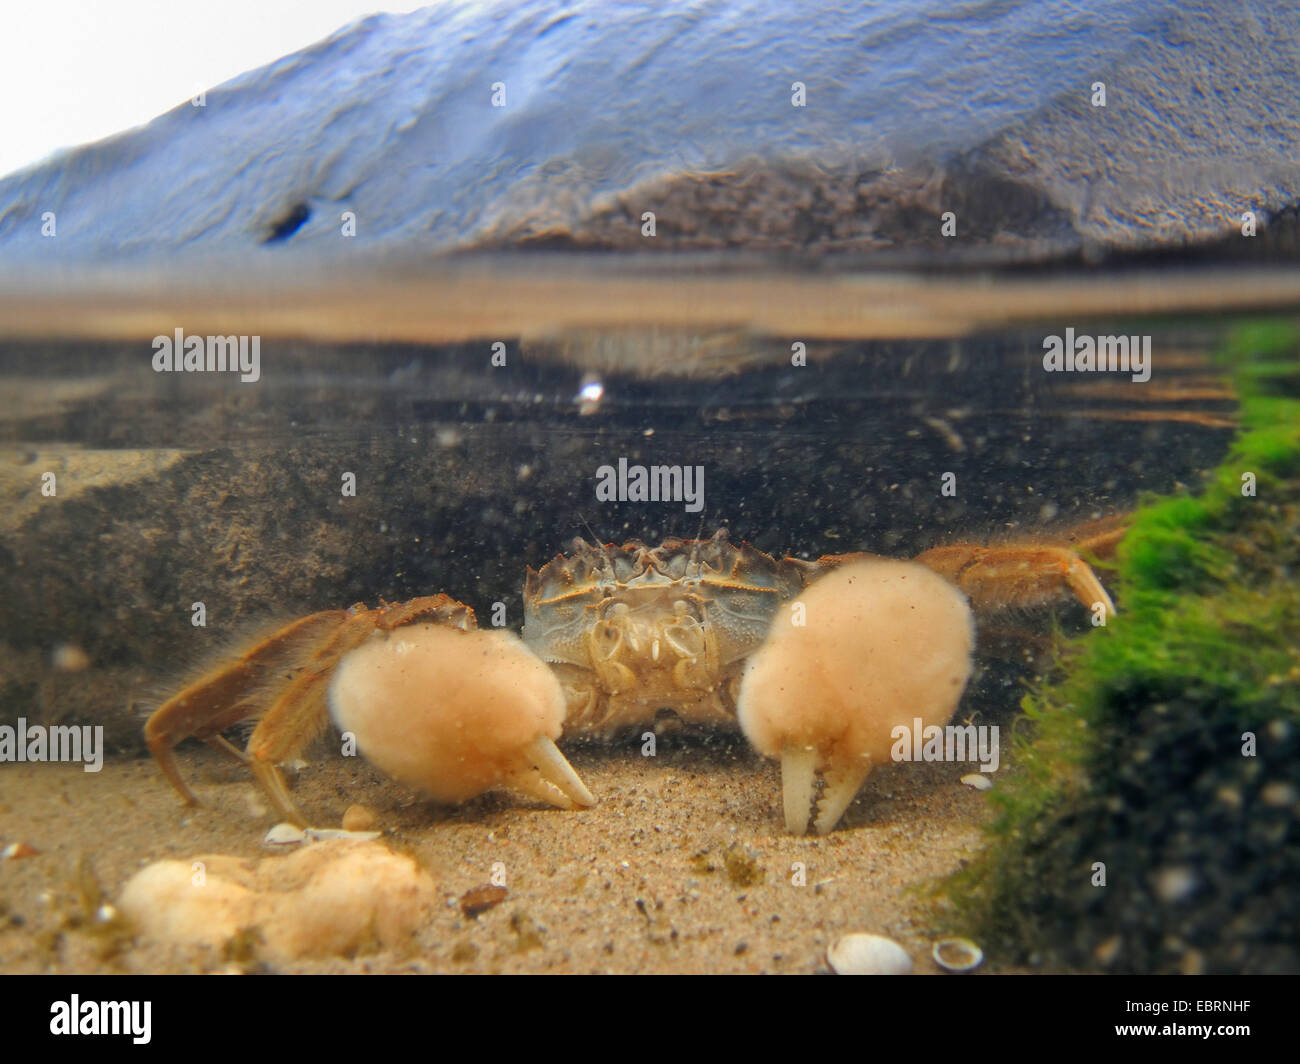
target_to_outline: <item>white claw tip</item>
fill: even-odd
[[[813,800],[817,755],[815,749],[808,747],[786,747],[781,752],[781,768],[784,812],[787,831],[798,836],[806,833]]]
[[[523,755],[525,765],[513,776],[512,783],[531,796],[562,808],[591,808],[597,801],[552,740],[543,734],[525,748]]]

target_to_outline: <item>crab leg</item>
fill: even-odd
[[[253,772],[280,813],[297,826],[306,826],[307,822],[291,799],[277,765],[293,757],[324,728],[326,721],[326,696],[335,668],[346,654],[355,649],[374,631],[375,623],[372,613],[353,615],[311,659],[277,697],[250,737],[246,749]]]
[[[245,753],[231,743],[223,735],[217,734],[205,740],[208,745],[226,754],[242,764],[248,765],[249,759]]]
[[[215,743],[221,732],[257,712],[257,694],[286,656],[320,630],[337,628],[348,616],[346,611],[324,611],[301,619],[258,642],[231,662],[205,672],[152,713],[145,727],[146,742],[163,774],[189,805],[197,805],[197,799],[179,774],[172,751],[183,739],[195,737],[223,749],[233,746]]]
[[[198,801],[179,774],[172,751],[177,744],[192,736],[249,765],[279,812],[296,823],[306,823],[291,800],[276,765],[294,755],[324,724],[327,687],[340,661],[377,629],[388,631],[421,621],[465,631],[476,627],[472,610],[446,595],[434,595],[371,610],[359,604],[348,610],[323,611],[297,620],[254,644],[233,660],[206,671],[160,707],[145,725],[146,741],[163,774],[188,804]],[[241,752],[220,733],[243,720],[262,715],[245,752]]]
[[[1107,620],[1117,612],[1110,595],[1081,554],[1103,559],[1112,556],[1126,529],[1128,515],[1117,515],[1081,524],[1036,541],[993,545],[979,544],[956,544],[930,549],[912,559],[947,578],[965,592],[977,613],[990,614],[1011,607],[1032,607],[1048,603],[1067,591],[1091,611],[1101,607]],[[867,552],[825,556],[812,563],[789,558],[785,561],[798,567],[805,581],[811,583],[824,573],[846,565],[880,558]]]
[[[1064,587],[1090,610],[1101,604],[1108,618],[1116,613],[1113,602],[1089,565],[1072,550],[1059,547],[986,547],[956,545],[931,549],[913,559],[945,576],[967,593],[978,612],[990,612],[1010,606],[1029,607],[1052,601]]]

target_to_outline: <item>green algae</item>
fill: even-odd
[[[1219,356],[1242,396],[1241,434],[1199,494],[1145,501],[1116,555],[1120,613],[1105,627],[1068,644],[1061,670],[1027,695],[1013,741],[1015,770],[989,795],[997,811],[984,852],[945,883],[952,925],[977,936],[996,960],[1060,969],[1129,972],[1275,972],[1300,970],[1300,741],[1300,332],[1288,322],[1265,322],[1237,329]]]

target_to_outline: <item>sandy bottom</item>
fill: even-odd
[[[824,951],[840,934],[859,930],[888,935],[910,951],[919,973],[939,972],[929,952],[938,933],[924,888],[975,852],[989,812],[985,794],[958,782],[974,766],[959,764],[890,765],[875,772],[836,832],[827,837],[791,838],[782,829],[778,766],[753,754],[740,738],[690,742],[663,737],[656,757],[642,757],[637,743],[565,748],[575,766],[601,803],[590,811],[562,812],[496,793],[451,810],[434,806],[355,759],[320,755],[298,773],[294,798],[318,826],[337,826],[350,803],[363,803],[377,815],[389,847],[411,853],[436,876],[444,905],[404,950],[301,964],[279,970],[307,972],[828,973]],[[154,860],[217,853],[263,857],[262,835],[277,819],[242,767],[194,743],[180,749],[181,766],[204,804],[186,809],[148,760],[107,761],[98,775],[73,765],[0,765],[0,846],[22,841],[40,852],[32,857],[0,861],[0,971],[82,973],[265,970],[256,957],[224,957],[98,934],[85,912],[99,888],[110,903],[136,869]],[[505,865],[505,901],[474,918],[462,914],[460,896],[488,883],[495,862]],[[806,886],[792,885],[794,863],[806,864]]]

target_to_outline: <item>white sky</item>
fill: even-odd
[[[0,0],[0,175],[38,161],[58,149],[92,141],[149,121],[197,93],[322,39],[349,22],[378,11],[405,12],[424,6],[431,0]]]

